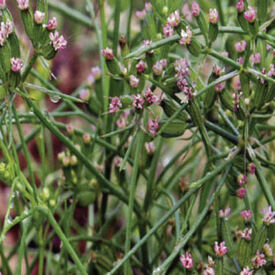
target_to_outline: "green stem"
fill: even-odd
[[[24,71],[22,75],[22,82],[24,82],[29,74],[37,59],[39,55],[37,52],[34,52],[34,53],[30,61]]]
[[[66,248],[68,252],[77,266],[79,270],[82,275],[88,275],[88,274],[85,269],[76,253],[72,247],[69,241],[63,232],[52,214],[49,209],[42,207],[40,207],[39,210],[42,213],[47,217],[49,222],[52,226],[56,233],[59,237]]]

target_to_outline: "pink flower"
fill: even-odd
[[[113,60],[114,56],[114,54],[112,50],[113,49],[111,49],[108,47],[102,50],[102,54],[104,55],[105,59],[110,61]]]
[[[217,24],[219,19],[219,14],[217,10],[218,9],[210,9],[209,12],[209,19],[210,23],[215,24]]]
[[[12,21],[8,20],[7,21],[6,23],[2,22],[1,21],[0,30],[0,45],[3,46],[6,41],[6,40],[13,31],[13,29],[14,25]]]
[[[49,35],[49,37],[52,42],[53,48],[54,46],[55,51],[61,50],[65,48],[67,44],[67,42],[64,38],[63,35],[59,35],[59,34],[56,30],[53,34],[52,31]]]
[[[0,9],[4,9],[6,6],[6,0],[0,0]]]
[[[235,48],[237,52],[241,52],[240,53],[245,51],[246,47],[246,42],[247,41],[243,40],[239,42],[236,42],[235,44]]]
[[[226,51],[221,51],[220,54],[225,57],[229,57],[229,53]]]
[[[215,89],[217,92],[221,92],[224,88],[225,87],[225,83],[223,82],[221,83],[220,83],[216,85],[215,84]]]
[[[17,0],[18,6],[20,10],[25,10],[29,8],[29,0]]]
[[[216,254],[216,255],[221,257],[227,253],[227,247],[225,245],[225,241],[223,241],[223,243],[222,241],[219,245],[218,242],[215,242],[214,246],[214,250]]]
[[[157,134],[157,132],[159,128],[159,123],[155,120],[149,119],[147,125],[149,133],[153,136],[156,136]]]
[[[209,266],[207,266],[206,269],[203,270],[203,275],[215,275],[215,269],[213,267]]]
[[[181,38],[179,42],[180,44],[184,45],[188,44],[189,45],[191,43],[193,34],[189,26],[187,26],[185,31],[183,30],[181,30]]]
[[[246,189],[244,188],[239,188],[237,191],[237,196],[241,199],[243,199],[244,198],[246,193]]]
[[[186,58],[182,58],[180,59],[175,61],[174,64],[174,68],[177,73],[180,73],[184,75],[190,75],[189,64],[187,59]]]
[[[143,46],[140,47],[144,48],[142,47],[147,47],[151,45],[152,44],[152,40],[144,40],[143,42]],[[151,53],[152,55],[154,51],[153,50],[149,50],[147,53],[151,55]]]
[[[149,87],[147,87],[145,91],[145,95],[144,95],[146,102],[148,102],[150,104],[157,103],[158,101],[158,100],[157,96],[153,94],[153,93]]]
[[[45,13],[38,10],[36,10],[34,14],[34,21],[38,24],[42,24],[45,17]]]
[[[246,239],[247,241],[251,240],[252,229],[250,228],[245,228],[244,230],[240,232],[240,237]]]
[[[163,27],[163,31],[164,37],[169,37],[174,35],[174,31],[173,27],[169,24],[167,24]]]
[[[149,155],[153,155],[155,151],[155,146],[153,142],[146,142],[145,145],[146,153]]]
[[[85,133],[82,137],[84,144],[89,144],[91,141],[91,135],[89,133]]]
[[[262,210],[261,209],[261,214],[263,214],[264,215],[263,222],[268,226],[275,223],[275,217],[274,219],[275,213],[275,211],[272,211],[272,210],[271,206],[267,206],[267,208],[266,208]]]
[[[237,63],[238,61],[240,65],[243,65],[244,63],[244,59],[245,58],[241,57],[237,59]]]
[[[224,72],[224,68],[222,68],[218,66],[215,64],[213,67],[213,71],[216,76],[221,76]]]
[[[244,12],[244,17],[248,22],[253,23],[256,19],[257,14],[257,10],[254,8],[250,6],[249,6],[247,11]]]
[[[111,102],[109,106],[109,113],[113,113],[117,111],[119,111],[122,106],[122,104],[119,97],[115,96],[117,97],[112,98]]]
[[[265,255],[258,250],[257,249],[256,255],[251,261],[253,266],[256,268],[258,268],[266,264]]]
[[[141,109],[143,108],[144,100],[140,94],[136,94],[138,95],[133,95],[133,101],[132,106],[136,108],[137,109]]]
[[[252,66],[255,64],[259,64],[261,61],[261,54],[259,53],[254,53],[256,54],[252,54],[250,57],[250,62]]]
[[[200,13],[200,7],[198,3],[197,2],[193,2],[192,7],[192,14],[194,17],[198,17]]]
[[[84,101],[88,101],[90,97],[90,91],[87,89],[82,89],[79,93],[79,98]]]
[[[246,222],[250,220],[252,216],[252,211],[250,210],[243,210],[245,211],[241,211],[240,214],[244,220]]]
[[[247,178],[246,175],[242,174],[239,174],[238,177],[238,184],[241,186],[245,185],[249,182],[247,182]]]
[[[181,20],[180,15],[180,14],[179,10],[177,10],[173,13],[171,13],[167,19],[168,24],[174,27],[178,26]]]
[[[136,12],[136,16],[137,16],[139,20],[144,20],[146,16],[146,10],[144,9],[140,11],[138,11]]]
[[[146,65],[144,61],[142,60],[141,59],[137,65],[136,64],[136,69],[139,75],[140,74],[144,74],[146,67]]]
[[[273,64],[270,65],[270,70],[268,71],[267,76],[272,77],[274,77],[275,75],[275,65]]]
[[[129,82],[131,87],[136,88],[138,87],[139,83],[139,79],[133,75],[130,75],[130,77]]]
[[[58,23],[56,17],[51,18],[53,19],[48,20],[48,24],[46,26],[48,30],[55,30],[57,27]]]
[[[152,11],[152,4],[149,2],[145,2],[145,10],[148,12]]]
[[[66,130],[69,135],[73,135],[74,133],[74,128],[71,124],[67,124],[66,126]]]
[[[244,268],[240,273],[240,275],[253,275],[254,271],[252,270],[250,270],[250,268],[248,266]]]
[[[251,175],[254,175],[255,174],[256,166],[254,163],[250,163],[248,166],[248,170]]]
[[[222,218],[228,218],[231,213],[231,208],[228,206],[224,209],[219,210],[219,217]]]
[[[180,256],[180,261],[183,267],[188,270],[191,270],[193,266],[193,260],[191,254],[188,252],[186,252],[186,253]]]
[[[101,69],[97,66],[93,67],[91,69],[90,75],[89,73],[88,79],[91,84],[93,84],[95,81],[100,79],[102,74]]]
[[[153,68],[152,68],[155,75],[158,76],[162,74],[163,72],[163,66],[161,62],[159,61],[158,60],[154,66],[153,64]]]
[[[23,65],[22,60],[20,58],[16,58],[14,57],[10,59],[11,64],[11,68],[13,72],[18,72],[22,69]]]
[[[239,0],[236,5],[236,8],[238,12],[243,12],[245,7],[243,0]]]

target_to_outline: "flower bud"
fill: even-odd
[[[264,252],[267,257],[272,257],[273,255],[273,251],[271,247],[267,242],[266,244],[264,244],[263,248]]]
[[[249,6],[247,11],[244,12],[244,17],[249,23],[253,23],[256,19],[257,14],[257,10],[253,7]]]
[[[192,7],[192,14],[194,17],[198,17],[200,13],[200,7],[198,3],[197,2],[193,2]]]
[[[90,98],[90,91],[87,89],[82,89],[79,93],[79,97],[82,101],[87,102]]]
[[[34,14],[34,19],[36,24],[42,24],[45,17],[45,13],[40,11],[36,10]]]
[[[238,12],[243,12],[245,8],[244,1],[243,0],[239,0],[236,5],[236,8]]]
[[[14,72],[18,72],[22,69],[23,65],[22,60],[20,58],[16,58],[12,57],[10,60],[11,66],[12,71]]]
[[[71,124],[67,124],[66,126],[66,130],[69,135],[72,136],[74,133],[74,128]]]
[[[217,10],[218,9],[210,9],[209,12],[209,20],[211,24],[217,24],[219,19],[219,14]]]
[[[85,145],[86,144],[90,144],[91,140],[91,135],[87,133],[85,133],[82,138]]]
[[[133,88],[137,88],[139,84],[139,79],[133,75],[130,75],[129,82],[131,87]]]
[[[46,26],[48,30],[55,30],[57,27],[58,23],[56,17],[51,18],[53,19],[48,20],[48,22]]]
[[[70,158],[70,165],[72,166],[76,166],[78,164],[78,160],[76,156],[74,155],[73,154]]]
[[[18,6],[18,7],[20,10],[24,10],[29,9],[29,0],[17,0]]]
[[[245,197],[246,193],[246,189],[244,188],[239,188],[237,191],[237,196],[241,199],[243,199]]]

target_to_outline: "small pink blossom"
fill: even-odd
[[[59,34],[56,30],[53,34],[52,31],[49,35],[49,37],[52,42],[53,48],[54,46],[55,51],[61,50],[65,48],[67,44],[67,42],[63,36],[64,35],[59,35]]]
[[[215,64],[213,67],[213,72],[216,76],[220,76],[225,73],[223,72],[225,71],[224,68],[222,68],[218,66]]]
[[[90,91],[87,89],[82,89],[79,93],[79,98],[84,101],[87,102],[89,100],[90,96]]]
[[[109,113],[113,113],[117,111],[119,111],[122,106],[122,104],[119,97],[115,96],[117,97],[112,98],[112,99],[109,106]]]
[[[0,0],[0,9],[4,9],[6,6],[6,0]]]
[[[197,2],[193,2],[192,7],[192,14],[194,17],[198,17],[200,13],[200,7],[198,3]]]
[[[146,153],[149,155],[153,155],[155,151],[155,149],[156,149],[154,144],[151,140],[151,142],[146,142],[145,145]]]
[[[169,24],[165,24],[167,25],[163,26],[163,33],[164,37],[169,37],[174,35],[174,30],[172,26]]]
[[[185,3],[182,8],[182,13],[184,17],[188,22],[192,22],[192,13],[189,7],[189,4],[187,3]]]
[[[218,9],[210,9],[209,12],[209,19],[210,23],[215,24],[217,24],[219,19],[219,14],[217,10]]]
[[[241,57],[237,59],[237,63],[238,61],[240,65],[243,65],[244,63],[244,57]]]
[[[67,124],[66,126],[66,130],[69,135],[73,135],[74,133],[74,128],[71,124]]]
[[[246,175],[242,174],[239,174],[237,180],[238,180],[238,184],[241,186],[246,185],[248,183]]]
[[[258,250],[257,250],[255,258],[254,256],[251,261],[253,266],[256,268],[257,268],[261,267],[267,263],[265,259],[265,255]]]
[[[243,41],[237,42],[235,43],[235,47],[236,51],[240,53],[245,51],[246,47],[246,42],[245,40],[241,40]]]
[[[245,228],[244,230],[240,232],[240,237],[246,239],[247,241],[251,240],[252,228]]]
[[[177,73],[180,73],[184,75],[190,75],[189,64],[187,59],[186,58],[182,58],[180,59],[175,61],[174,64],[174,68]]]
[[[219,212],[219,217],[222,218],[228,218],[231,213],[231,209],[228,205],[225,209],[220,209]]]
[[[14,57],[10,59],[11,64],[11,68],[13,72],[18,72],[22,69],[23,65],[22,60],[20,58],[16,58]]]
[[[139,84],[139,79],[133,75],[130,75],[130,77],[129,82],[131,87],[133,88],[137,88]]]
[[[102,50],[102,54],[104,55],[105,59],[109,61],[113,60],[114,56],[113,50],[108,47]]]
[[[243,269],[240,273],[240,275],[253,275],[254,271],[252,270],[250,270],[250,268],[248,266],[244,268]]]
[[[219,245],[218,242],[215,242],[214,246],[214,250],[217,256],[221,256],[220,257],[226,254],[227,252],[227,247],[225,245],[225,241],[223,241],[223,243],[222,241]]]
[[[144,74],[146,67],[146,63],[142,60],[141,59],[137,65],[136,64],[136,69],[138,74]]]
[[[82,137],[84,144],[89,144],[91,141],[91,135],[89,133],[85,133]]]
[[[156,95],[155,96],[149,87],[147,87],[145,91],[144,97],[145,97],[146,102],[150,103],[148,104],[158,103],[158,99]]]
[[[191,43],[193,34],[189,26],[187,26],[185,31],[183,30],[181,30],[181,38],[179,42],[180,44],[185,45],[187,44],[188,45]]]
[[[58,22],[56,18],[56,17],[51,18],[53,19],[48,20],[48,22],[46,26],[48,30],[55,30],[57,28]]]
[[[271,206],[267,206],[265,209],[261,210],[261,214],[263,214],[264,215],[263,220],[264,223],[268,226],[275,223],[275,219],[274,217],[275,215],[275,211],[272,211],[272,207]]]
[[[248,22],[253,23],[256,19],[257,14],[257,10],[253,7],[249,6],[247,11],[244,12],[244,17]]]
[[[18,6],[20,10],[24,10],[29,9],[29,0],[17,0]]]
[[[191,270],[193,266],[193,260],[191,254],[188,252],[186,252],[186,253],[180,256],[180,261],[183,267],[188,270]]]
[[[133,95],[133,101],[132,106],[136,108],[137,109],[141,109],[143,108],[144,100],[140,94],[136,94],[138,95]]]
[[[248,166],[248,170],[251,175],[254,175],[255,173],[256,167],[255,163],[250,163]]]
[[[272,77],[274,77],[275,75],[275,65],[273,64],[270,65],[270,70],[268,71],[267,76]]]
[[[261,54],[259,53],[254,53],[256,54],[252,54],[250,57],[250,62],[252,66],[255,64],[259,64],[261,61]]]
[[[152,70],[153,68],[154,75],[158,76],[162,74],[163,72],[164,66],[163,68],[163,63],[161,61],[157,61],[153,66]]]
[[[245,7],[243,0],[239,0],[236,5],[236,8],[238,12],[243,12]]]
[[[34,14],[34,19],[35,23],[40,24],[42,24],[45,17],[45,13],[38,10],[36,10]]]
[[[202,273],[204,274],[202,275],[215,275],[216,273],[215,274],[215,269],[213,267],[209,266],[207,266],[206,269],[204,269]]]
[[[229,57],[229,53],[226,51],[221,51],[220,54],[225,57]]]
[[[221,92],[225,87],[225,83],[223,82],[220,83],[216,85],[215,84],[215,89],[217,92]]]
[[[241,199],[243,199],[245,197],[246,193],[246,189],[242,187],[243,188],[239,188],[237,191],[237,196]]]
[[[158,128],[159,130],[159,125],[158,121],[150,119],[149,118],[147,125],[149,133],[153,136],[156,136],[157,134]]]
[[[148,12],[152,11],[152,4],[149,2],[145,2],[145,10]]]
[[[138,11],[136,12],[136,16],[137,16],[139,20],[144,20],[146,16],[146,10],[144,9],[140,11]]]
[[[180,14],[179,10],[177,10],[173,13],[171,13],[167,19],[168,24],[174,27],[178,26],[181,20],[180,15]]]
[[[143,42],[143,46],[142,44],[141,48],[150,46],[152,44],[152,40],[144,40]],[[154,51],[153,50],[149,50],[147,53],[150,55],[153,54]]]
[[[252,211],[250,210],[243,210],[245,211],[241,211],[240,214],[244,220],[246,222],[250,220],[252,216]]]

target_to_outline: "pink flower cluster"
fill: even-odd
[[[227,253],[227,247],[225,245],[225,241],[223,241],[223,243],[222,241],[219,245],[218,242],[215,242],[214,246],[214,250],[216,254],[216,255],[221,257]]]
[[[244,230],[240,231],[239,235],[241,239],[242,238],[243,238],[248,241],[251,240],[252,228],[245,228]]]
[[[136,94],[138,95],[133,95],[133,101],[132,106],[137,109],[143,109],[144,100],[140,94]]]
[[[261,267],[267,263],[265,259],[265,255],[258,250],[257,250],[255,258],[254,256],[251,261],[253,266],[256,268],[260,268]]]
[[[241,40],[243,41],[237,42],[235,43],[235,47],[236,51],[240,53],[245,51],[246,47],[246,42],[245,40]]]
[[[109,106],[109,113],[113,113],[119,111],[121,109],[122,105],[122,104],[119,97],[118,98],[117,96],[113,98],[112,97],[111,102]]]
[[[29,0],[17,0],[18,6],[18,7],[20,10],[24,10],[29,9]]]
[[[231,208],[228,206],[224,209],[219,210],[219,217],[222,218],[228,218],[231,213]]]
[[[245,211],[241,211],[240,214],[244,220],[246,222],[250,220],[252,216],[252,211],[250,210],[243,210]]]
[[[93,67],[92,67],[90,71],[90,73],[88,77],[88,81],[90,84],[94,84],[94,82],[100,79],[102,74],[101,69],[97,66]]]
[[[36,10],[34,14],[34,20],[36,24],[42,24],[45,17],[45,13],[38,10]]]
[[[138,11],[136,12],[136,16],[137,16],[139,20],[144,20],[146,16],[147,12],[151,12],[152,10],[152,4],[150,2],[146,2],[145,5],[144,9],[140,11]]]
[[[252,66],[255,64],[259,64],[261,61],[261,54],[259,53],[254,53],[256,54],[252,54],[250,57],[250,62]]]
[[[198,17],[200,13],[200,7],[198,3],[197,2],[193,2],[192,5],[192,14],[194,17]]]
[[[157,120],[155,120],[149,119],[147,125],[149,133],[153,136],[156,136],[159,129],[159,124]]]
[[[188,252],[186,252],[186,253],[180,256],[180,261],[183,267],[188,270],[191,270],[193,266],[193,259],[190,253]]]
[[[49,37],[52,42],[53,48],[54,46],[55,51],[61,50],[65,48],[67,44],[67,42],[63,36],[64,35],[59,35],[58,31],[55,31],[53,34],[52,31],[49,35]]]
[[[256,19],[257,14],[257,10],[253,7],[249,6],[247,11],[244,12],[244,17],[249,23],[253,23]]]
[[[252,270],[250,270],[250,268],[248,266],[244,268],[243,269],[240,273],[240,275],[253,275],[254,271]]]
[[[107,61],[109,61],[113,60],[114,56],[113,50],[110,48],[108,47],[104,49],[103,48],[102,53]]]
[[[187,45],[191,44],[193,35],[193,33],[190,28],[191,27],[187,26],[185,31],[183,30],[181,30],[181,38],[179,42],[182,45]]]
[[[262,214],[264,215],[263,220],[264,223],[268,226],[275,223],[275,211],[272,211],[272,207],[271,206],[267,206],[266,208],[261,211],[261,215]]]
[[[167,24],[163,27],[163,31],[164,37],[169,37],[173,35],[174,35],[174,27],[177,27],[180,23],[181,20],[180,15],[180,11],[178,10],[174,11],[176,12],[171,13],[167,19]]]
[[[14,57],[10,59],[11,67],[12,71],[14,72],[18,72],[22,69],[23,65],[22,60],[19,58],[14,58]]]
[[[51,18],[53,19],[49,19],[47,25],[44,25],[44,27],[45,27],[49,30],[55,30],[57,28],[58,22],[56,18],[56,17]]]
[[[210,9],[209,11],[209,15],[208,15],[210,23],[213,24],[217,24],[219,20],[219,14],[217,10],[218,9]]]
[[[14,25],[12,21],[7,20],[7,22],[6,23],[2,22],[1,21],[0,30],[0,45],[3,46],[6,41],[11,33],[13,32],[13,29]]]
[[[153,65],[153,71],[156,76],[158,76],[162,75],[164,69],[165,69],[167,65],[167,61],[166,59],[162,59],[158,61],[154,64],[156,65]]]
[[[140,60],[136,66],[137,73],[141,75],[144,74],[146,67],[146,63],[142,60]]]

